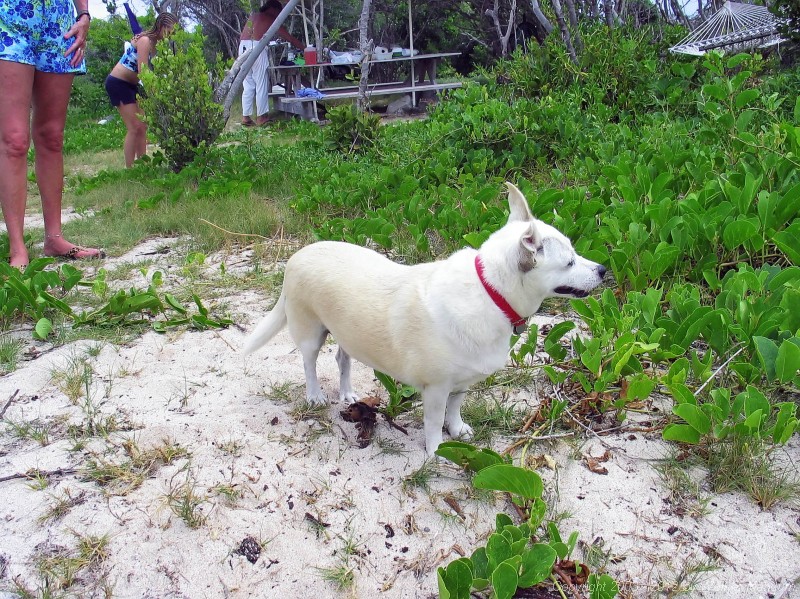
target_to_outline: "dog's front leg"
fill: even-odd
[[[424,428],[426,447],[426,452],[432,456],[442,441],[442,431],[444,423],[447,404],[447,399],[450,391],[450,387],[436,386],[429,386],[422,389],[423,413]]]
[[[336,358],[340,373],[340,388],[339,392],[340,400],[347,404],[351,404],[359,400],[357,393],[353,390],[351,382],[351,358],[340,346],[337,353]]]
[[[461,407],[466,395],[466,391],[456,391],[448,395],[445,419],[445,425],[452,438],[457,438],[468,439],[472,437],[473,431],[472,427],[464,422],[461,416]]]

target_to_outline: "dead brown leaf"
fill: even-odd
[[[376,424],[377,405],[369,405],[375,402],[371,401],[378,398],[366,398],[366,400],[355,402],[340,412],[343,419],[348,422],[354,422],[359,432],[357,438],[360,449],[368,446],[371,442]],[[370,400],[368,404],[367,400]]]

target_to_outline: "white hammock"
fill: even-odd
[[[727,1],[711,18],[670,49],[673,53],[681,53],[701,56],[711,49],[721,49],[725,51],[738,51],[751,48],[771,46],[783,41],[777,30],[779,21],[766,7]]]

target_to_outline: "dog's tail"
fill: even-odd
[[[254,330],[245,341],[242,352],[247,356],[264,345],[282,329],[287,325],[287,318],[285,308],[286,301],[283,291],[273,308],[258,324]]]

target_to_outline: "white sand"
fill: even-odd
[[[272,302],[262,293],[233,291],[224,300],[239,326],[220,331],[149,332],[127,346],[104,344],[98,356],[89,359],[93,370],[91,393],[103,414],[116,414],[137,428],[93,440],[81,451],[72,451],[65,424],[55,426],[48,446],[10,436],[7,425],[0,428],[0,477],[35,469],[82,468],[93,451],[120,462],[122,441],[133,438],[143,450],[171,439],[191,454],[163,467],[128,495],[106,495],[102,488],[75,475],[56,477],[45,491],[32,490],[22,478],[0,483],[0,588],[11,589],[14,578],[33,590],[42,583],[34,564],[36,556],[59,547],[75,548],[75,533],[111,537],[103,567],[80,573],[72,592],[79,596],[102,596],[97,584],[104,577],[119,598],[326,597],[427,598],[437,596],[436,567],[472,551],[493,527],[496,511],[513,512],[500,497],[494,505],[470,496],[468,479],[459,469],[445,464],[431,481],[431,493],[402,486],[402,479],[418,470],[424,460],[421,421],[408,415],[399,422],[408,428],[408,437],[379,420],[377,434],[405,450],[400,456],[383,454],[375,444],[359,450],[353,424],[342,421],[336,401],[330,410],[331,425],[326,429],[312,420],[294,421],[291,404],[266,397],[272,387],[290,383],[303,396],[302,360],[285,331],[260,352],[244,360],[236,351],[246,334]],[[541,470],[555,512],[570,514],[559,526],[564,536],[577,529],[587,544],[600,537],[618,560],[608,568],[631,597],[653,597],[673,585],[683,565],[718,555],[717,569],[702,576],[691,597],[800,597],[791,584],[800,574],[800,509],[782,506],[763,512],[747,497],[734,493],[711,496],[706,517],[676,516],[666,500],[668,493],[652,464],[673,449],[654,433],[626,433],[575,443],[534,445],[528,453],[553,455],[558,470]],[[51,379],[51,373],[99,342],[81,341],[47,352],[0,379],[0,408],[19,389],[5,416],[14,422],[63,418],[78,424],[85,418]],[[188,479],[195,480],[206,522],[193,530],[164,503],[168,490]],[[162,266],[168,283],[181,280],[175,256],[153,252],[166,245],[181,246],[173,240],[155,240],[105,265],[149,259]],[[336,398],[338,380],[333,345],[327,345],[319,361],[321,382],[329,397]],[[344,592],[323,579],[323,569],[352,568],[355,584]],[[83,500],[59,520],[38,520],[65,493]],[[381,392],[369,369],[354,363],[354,384],[363,395]],[[266,544],[255,564],[231,552],[249,535]],[[593,474],[579,461],[580,454],[600,455],[609,448],[608,475]],[[244,494],[234,505],[227,503],[213,488],[225,483]],[[442,498],[449,493],[460,503],[466,518],[463,522]],[[796,436],[785,452],[797,469],[800,447]],[[228,255],[229,272],[246,267],[247,259]],[[242,446],[237,457],[223,450],[232,441]],[[321,530],[311,525],[306,513],[329,525]],[[29,345],[43,351],[50,346],[30,340]],[[533,405],[532,390],[519,395]],[[142,289],[146,280],[139,278],[131,282]]]

